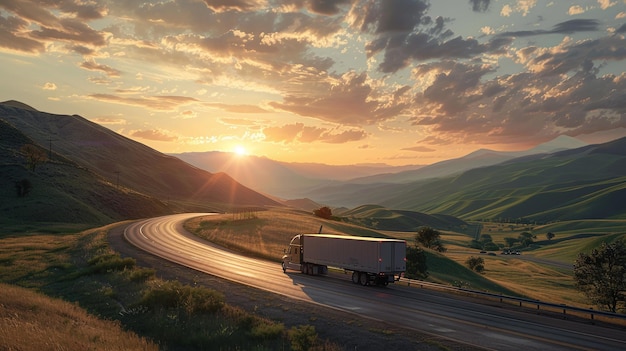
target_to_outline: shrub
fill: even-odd
[[[317,334],[315,330],[314,326],[306,325],[301,325],[297,327],[293,327],[288,331],[288,335],[291,343],[291,348],[295,351],[307,351],[311,349],[315,344],[317,340]]]
[[[177,281],[167,281],[159,284],[146,292],[143,296],[140,303],[145,306],[151,308],[182,309],[189,314],[198,313],[210,313],[218,311],[224,306],[224,296],[217,291],[201,287],[193,287],[184,285]]]
[[[466,261],[466,263],[470,269],[479,273],[483,272],[484,270],[484,262],[483,258],[471,256]]]

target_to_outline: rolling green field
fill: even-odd
[[[18,319],[8,316],[9,326],[0,325],[2,331],[12,326],[22,330],[29,326],[36,328],[41,335],[60,340],[59,347],[68,340],[58,335],[68,335],[67,325],[88,325],[95,329],[106,328],[106,333],[94,335],[87,328],[79,337],[96,350],[101,340],[118,339],[124,349],[155,349],[154,339],[159,345],[205,345],[216,340],[235,349],[239,347],[271,348],[285,343],[289,333],[284,325],[258,317],[251,313],[224,304],[220,294],[210,289],[198,290],[175,281],[166,281],[156,278],[154,270],[136,267],[133,259],[121,257],[109,248],[106,239],[107,227],[79,231],[78,227],[58,225],[43,232],[35,228],[14,227],[0,235],[0,284],[10,284],[11,288],[2,289],[3,304],[9,309],[22,309],[28,312]],[[490,235],[495,243],[503,245],[505,237],[514,237],[527,230],[536,235],[535,242],[519,256],[482,254],[468,246],[475,234],[446,230],[441,230],[443,240],[448,250],[445,254],[426,250],[430,276],[425,280],[454,286],[587,308],[591,307],[584,296],[576,290],[572,276],[571,264],[579,252],[587,252],[603,242],[626,237],[626,220],[594,220],[560,222],[542,226],[502,223],[482,223],[482,233]],[[348,235],[401,238],[413,245],[414,232],[377,231],[341,221],[320,219],[307,212],[275,207],[271,210],[200,217],[186,223],[186,229],[199,236],[245,254],[279,262],[284,249],[295,234],[322,232]],[[464,263],[470,256],[481,256],[485,261],[485,270],[481,275],[468,269]],[[37,324],[29,319],[42,313],[49,315],[48,322]],[[195,335],[192,341],[180,339],[179,335]],[[547,231],[556,234],[552,241],[545,238]],[[94,314],[106,320],[117,320],[114,324],[94,318]],[[225,325],[229,336],[219,334]],[[66,300],[82,306],[67,305]],[[49,299],[42,294],[61,300]]]
[[[626,237],[626,220],[594,220],[561,222],[543,226],[534,226],[526,224],[484,223],[481,233],[491,235],[495,243],[505,245],[504,237],[516,237],[521,233],[527,231],[536,235],[535,242],[531,247],[522,250],[522,256],[501,255],[499,251],[494,255],[480,254],[478,250],[468,248],[475,234],[441,230],[442,238],[448,250],[444,254],[427,250],[429,273],[428,281],[514,296],[520,296],[543,301],[581,307],[595,307],[588,304],[584,295],[576,289],[573,278],[572,264],[579,252],[588,252],[603,241]],[[412,246],[415,232],[377,231],[338,221],[321,219],[307,212],[284,209],[272,209],[253,213],[247,218],[240,218],[230,214],[198,218],[188,222],[186,226],[189,231],[201,237],[248,255],[279,261],[291,238],[297,233],[316,233],[322,225],[324,233],[381,237],[392,237],[406,240]],[[485,260],[485,272],[479,274],[468,269],[464,263],[470,256],[479,256]],[[556,234],[552,240],[547,240],[545,235],[548,231]]]

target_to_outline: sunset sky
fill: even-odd
[[[528,0],[276,0],[230,0],[130,1],[52,0],[40,1],[0,0],[0,101],[17,100],[44,112],[79,115],[162,152],[221,151],[247,153],[282,161],[336,164],[381,163],[392,165],[427,164],[464,155],[477,149],[524,150],[563,134],[594,143],[626,136],[626,0],[552,1]]]

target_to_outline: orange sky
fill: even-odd
[[[331,164],[382,163],[392,165],[427,164],[464,155],[477,149],[524,150],[564,134],[595,143],[626,136],[626,37],[626,0],[569,1],[509,0],[430,1],[422,0],[309,0],[258,0],[102,1],[92,2],[73,0],[32,1],[3,0],[0,4],[0,101],[18,100],[40,110],[60,114],[77,114],[165,153],[196,151],[236,151],[288,162],[313,162]]]

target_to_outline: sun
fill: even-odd
[[[238,156],[244,156],[248,154],[247,150],[242,146],[240,145],[236,145],[234,149],[234,153]]]

